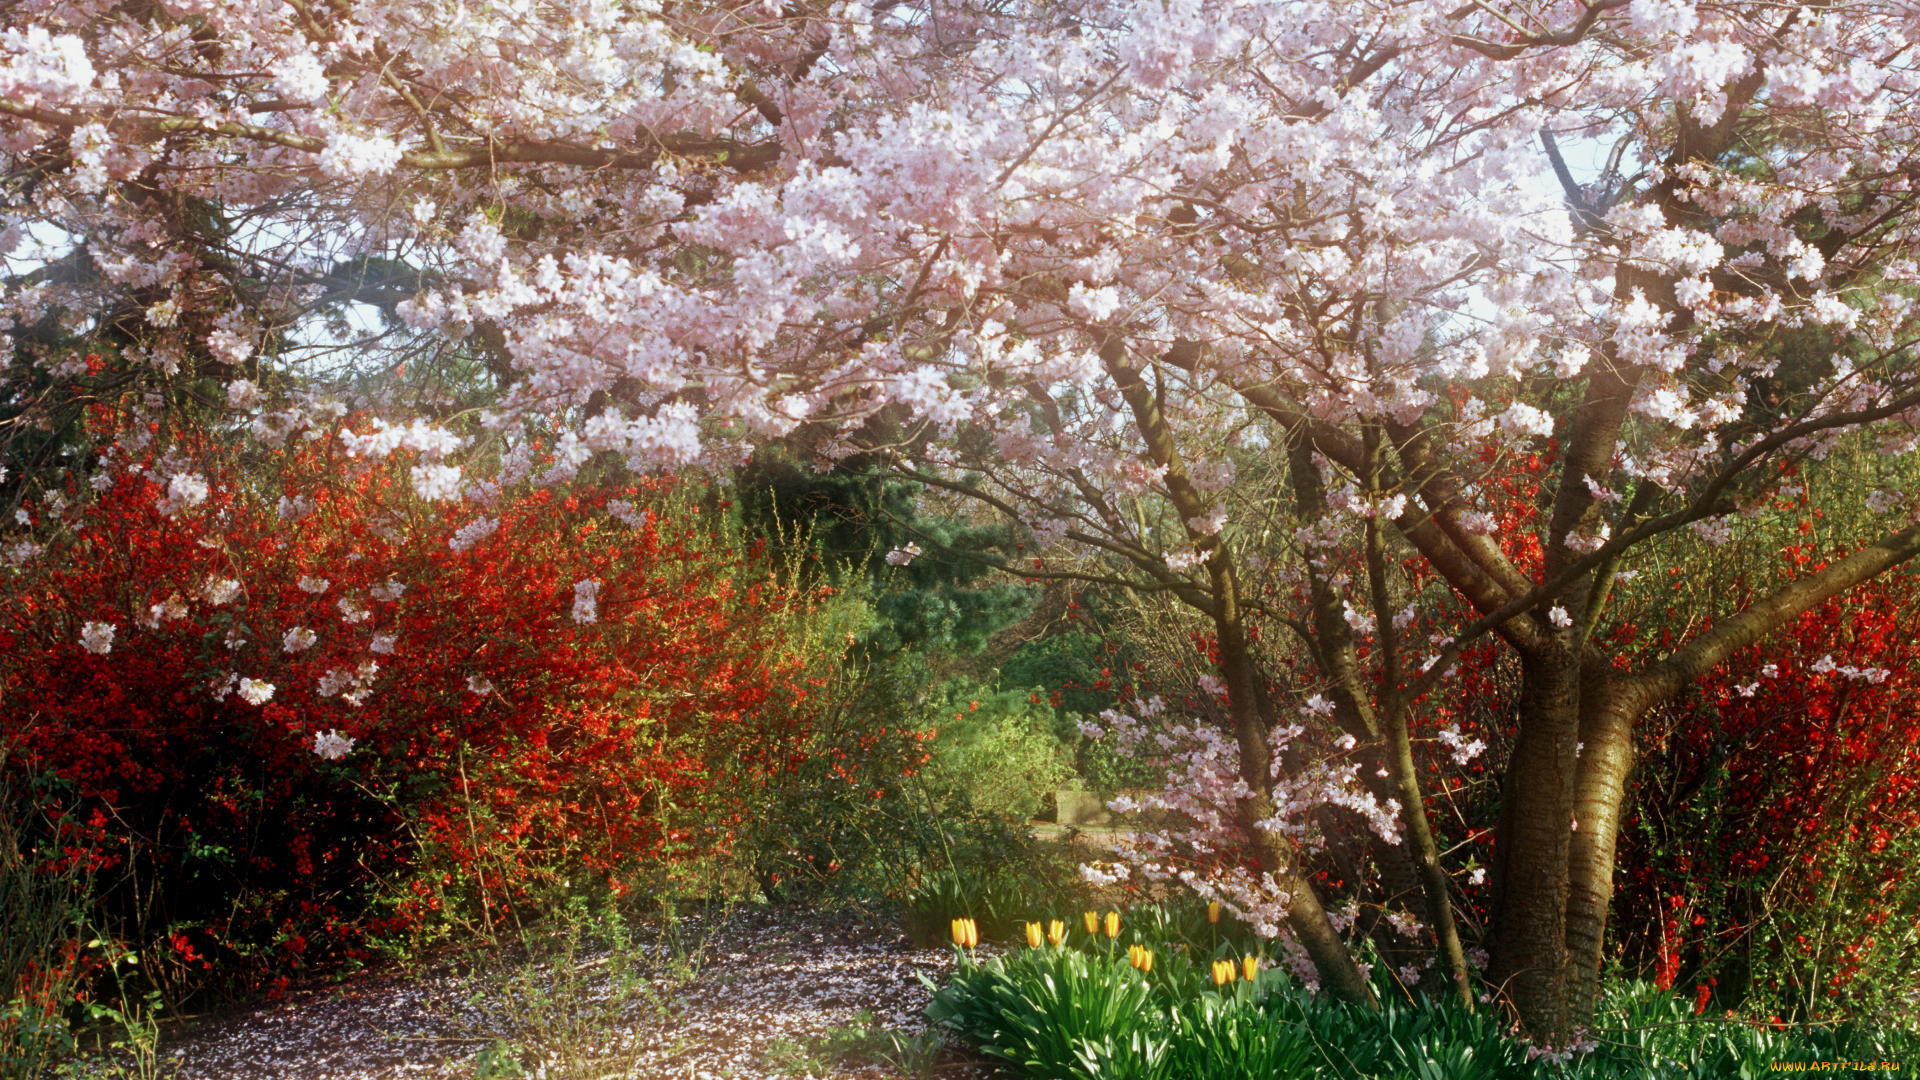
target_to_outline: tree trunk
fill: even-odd
[[[1582,671],[1580,709],[1580,752],[1573,814],[1579,826],[1572,834],[1569,857],[1569,894],[1566,918],[1567,968],[1567,1017],[1571,1030],[1591,1026],[1599,991],[1603,948],[1612,893],[1617,840],[1628,779],[1634,763],[1633,728],[1647,707],[1643,696],[1613,679],[1602,661],[1591,661]]]
[[[1503,804],[1495,848],[1496,901],[1492,919],[1490,978],[1535,1040],[1558,1045],[1567,1033],[1567,955],[1565,930],[1579,724],[1579,677],[1572,655],[1561,647],[1539,654],[1523,653],[1519,731],[1503,782]]]

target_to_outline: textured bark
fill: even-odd
[[[1565,920],[1578,730],[1579,673],[1563,652],[1523,657],[1520,728],[1506,772],[1496,850],[1496,900],[1492,918],[1490,979],[1533,1038],[1555,1044],[1562,1042],[1567,1031]]]
[[[1644,693],[1613,679],[1604,664],[1593,662],[1583,670],[1580,706],[1580,752],[1573,812],[1579,827],[1572,833],[1569,856],[1569,891],[1566,916],[1568,1020],[1573,1029],[1591,1025],[1596,1004],[1613,883],[1616,848],[1627,782],[1634,763],[1633,729],[1647,707]]]

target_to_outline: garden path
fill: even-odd
[[[917,1033],[926,1027],[921,1013],[930,995],[917,976],[940,980],[952,968],[950,949],[913,947],[896,931],[830,915],[755,912],[736,918],[712,936],[700,975],[629,1011],[611,1077],[672,1080],[895,1080],[899,1074],[878,1066],[830,1065],[792,1053],[866,1011],[877,1025]],[[375,1080],[473,1078],[490,1041],[485,1016],[467,1005],[477,989],[472,977],[448,971],[361,977],[333,987],[293,992],[280,1002],[199,1024],[163,1052],[182,1080]],[[939,1076],[980,1075],[976,1066],[942,1065]]]

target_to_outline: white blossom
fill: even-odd
[[[317,733],[314,738],[314,753],[324,759],[336,761],[344,758],[353,748],[357,740],[351,737],[342,736],[336,728],[325,733]]]
[[[358,136],[344,132],[336,132],[328,140],[318,159],[321,171],[330,177],[347,178],[391,173],[401,160],[402,150],[392,139],[381,136]]]
[[[500,523],[497,518],[479,518],[462,527],[448,541],[451,550],[463,553],[470,550],[483,539],[493,535],[498,531]]]
[[[182,472],[172,476],[169,480],[166,496],[157,503],[163,516],[172,517],[189,508],[203,504],[210,496],[210,487],[206,477],[198,473]]]
[[[265,396],[260,387],[254,382],[243,379],[237,379],[227,384],[226,392],[228,408],[238,411],[250,410],[264,402]]]
[[[83,624],[80,639],[81,646],[88,652],[97,655],[106,655],[111,652],[117,628],[113,623],[90,621]]]
[[[326,95],[329,85],[323,65],[310,53],[301,52],[284,58],[274,68],[273,84],[276,91],[289,100],[305,102],[313,101]]]
[[[410,477],[416,494],[428,501],[451,501],[460,498],[462,491],[461,470],[458,466],[436,465],[421,465],[410,468]]]
[[[597,622],[597,595],[600,585],[597,579],[584,579],[575,583],[573,587],[574,597],[571,615],[574,622],[582,625]]]
[[[1455,727],[1438,729],[1436,734],[1439,741],[1449,748],[1451,758],[1456,765],[1464,766],[1483,753],[1487,746],[1479,739],[1468,739]]]

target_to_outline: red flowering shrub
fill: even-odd
[[[1652,730],[1623,844],[1620,911],[1637,915],[1624,942],[1663,987],[1709,987],[1725,1001],[1756,994],[1804,1016],[1836,1006],[1870,1009],[1900,1007],[1901,974],[1920,970],[1920,879],[1913,874],[1920,836],[1920,574],[1903,572],[1885,576],[1798,618],[1782,634],[1745,653],[1691,700],[1663,715]],[[1790,562],[1807,553],[1796,545],[1784,553]]]
[[[490,919],[588,877],[622,890],[659,880],[693,858],[726,854],[760,793],[803,760],[827,653],[805,638],[824,597],[770,579],[762,556],[670,482],[481,491],[430,504],[415,495],[413,458],[353,459],[330,437],[236,461],[188,441],[161,454],[116,452],[95,482],[41,502],[32,533],[43,552],[14,551],[0,630],[0,736],[12,749],[5,768],[31,777],[62,814],[63,843],[97,867],[102,913],[149,955],[149,968],[180,981],[213,969],[263,980],[320,961],[353,958],[440,915]]]

